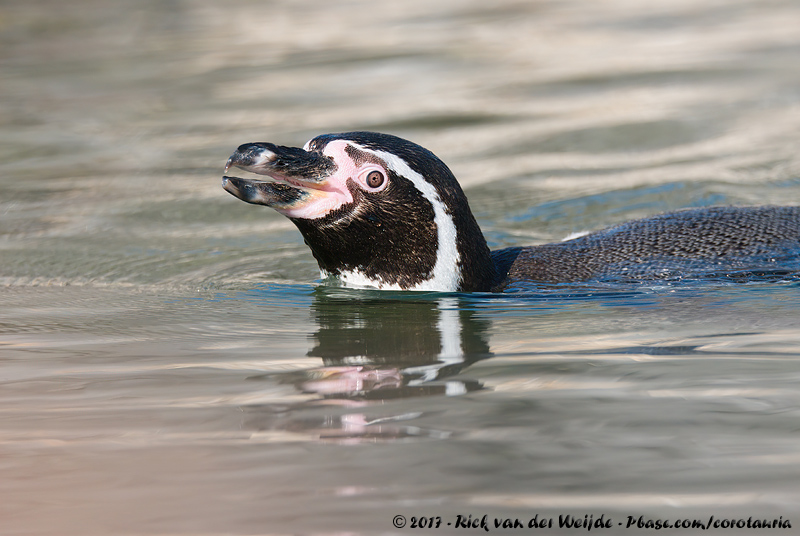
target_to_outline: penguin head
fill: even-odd
[[[270,206],[288,218],[297,226],[318,262],[323,277],[335,276],[345,284],[397,290],[486,291],[492,287],[497,278],[486,242],[471,212],[465,195],[449,168],[430,151],[409,141],[390,135],[368,132],[318,135],[301,148],[280,146],[270,143],[249,143],[240,146],[228,160],[224,171],[234,167],[265,176],[266,181],[223,176],[223,188],[245,202]]]

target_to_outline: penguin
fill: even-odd
[[[262,142],[241,144],[226,162],[222,185],[227,192],[248,203],[269,206],[290,219],[299,230],[318,263],[322,278],[336,277],[343,285],[391,290],[412,290],[450,292],[485,292],[502,290],[518,282],[549,284],[622,279],[637,281],[680,277],[701,273],[720,275],[754,268],[780,268],[783,263],[800,261],[800,206],[720,206],[681,210],[629,222],[557,243],[490,251],[465,195],[451,170],[430,151],[414,143],[392,135],[361,131],[319,135],[300,148]],[[264,180],[225,175],[233,167],[263,176]]]

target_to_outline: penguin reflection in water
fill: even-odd
[[[559,243],[490,251],[462,190],[449,168],[431,152],[416,144],[394,136],[369,132],[319,135],[300,149],[268,143],[242,144],[227,161],[225,172],[233,166],[266,177],[266,181],[223,176],[223,188],[245,202],[270,206],[291,220],[298,228],[317,261],[323,277],[335,276],[345,285],[397,290],[460,291],[464,292],[500,290],[516,282],[555,283],[615,279],[652,279],[697,274],[726,275],[748,270],[772,270],[779,272],[787,265],[796,266],[800,252],[800,206],[716,207],[684,210],[636,220]]]
[[[470,378],[464,371],[477,361],[493,357],[487,340],[490,321],[468,307],[463,307],[459,296],[441,295],[404,299],[372,292],[358,296],[322,286],[315,289],[311,312],[318,329],[312,338],[314,345],[307,355],[321,362],[321,366],[265,375],[272,380],[279,376],[282,384],[293,384],[303,395],[300,401],[276,408],[259,404],[244,406],[244,428],[258,431],[281,430],[306,434],[324,441],[349,442],[398,439],[408,437],[446,438],[452,432],[420,423],[417,419],[420,415],[412,406],[375,403],[392,400],[424,397],[459,396],[486,388],[480,380]]]

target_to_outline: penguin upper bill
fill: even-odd
[[[337,166],[332,160],[320,154],[297,148],[278,146],[271,143],[249,143],[240,146],[228,160],[225,167],[225,173],[233,166],[260,175],[267,176],[270,180],[247,179],[227,176],[223,178],[223,187],[233,195],[249,203],[270,206],[288,217],[309,218],[318,218],[347,202],[352,202],[352,196],[344,183],[340,179],[342,173],[336,174]]]

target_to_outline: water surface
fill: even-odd
[[[800,527],[800,393],[800,287],[792,278],[518,287],[497,295],[376,292],[321,284],[314,260],[291,223],[271,211],[235,200],[219,187],[224,162],[238,144],[258,140],[298,146],[319,133],[364,129],[388,132],[414,140],[436,152],[457,174],[492,247],[537,244],[666,210],[718,204],[800,204],[800,7],[794,2],[587,2],[405,2],[396,6],[359,2],[100,2],[13,2],[0,8],[0,520],[3,534],[457,534],[455,516],[514,518],[602,515],[615,521],[608,534],[650,532],[625,526],[628,516],[650,519],[789,519]],[[430,531],[392,526],[393,516],[441,516],[445,525]]]

